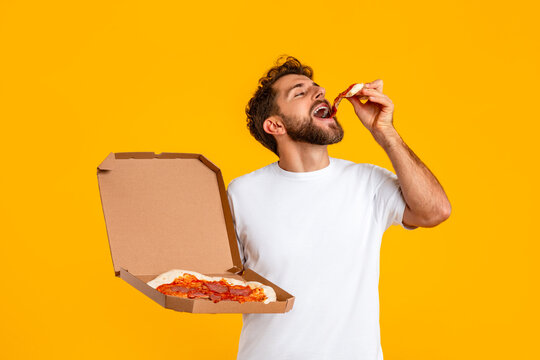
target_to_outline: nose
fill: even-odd
[[[316,86],[315,89],[315,99],[317,100],[324,99],[325,95],[325,89],[322,87]]]

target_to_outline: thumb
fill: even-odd
[[[345,99],[346,99],[354,106],[356,106],[360,104],[360,100],[359,102],[358,98],[354,97],[345,97]]]
[[[355,109],[360,108],[365,108],[366,106],[366,104],[364,104],[360,101],[360,97],[354,96],[352,97],[347,97],[346,99],[352,104]]]
[[[370,107],[368,103],[363,104],[360,100],[360,98],[355,96],[356,97],[351,97],[346,99],[352,104],[355,112],[357,116],[361,118],[367,116],[369,112]]]

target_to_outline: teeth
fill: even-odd
[[[324,108],[324,112],[322,116],[323,118],[327,116],[329,112],[329,108],[324,104],[322,104],[314,109],[313,114],[318,113],[316,112],[322,108]]]

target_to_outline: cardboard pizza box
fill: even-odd
[[[283,313],[292,309],[294,301],[293,296],[250,269],[244,269],[241,261],[229,204],[221,172],[218,167],[200,154],[182,153],[171,153],[134,152],[130,153],[111,153],[98,167],[98,183],[115,274],[165,308],[189,313]],[[172,269],[192,270],[209,276],[220,276],[260,282],[274,288],[278,301],[267,304],[251,302],[221,301],[216,303],[207,299],[187,299],[163,294],[146,284],[157,276]]]

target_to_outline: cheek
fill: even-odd
[[[297,101],[289,104],[283,105],[281,107],[282,114],[292,120],[298,123],[303,123],[307,121],[314,121],[311,112],[311,108],[312,104],[308,101]]]

